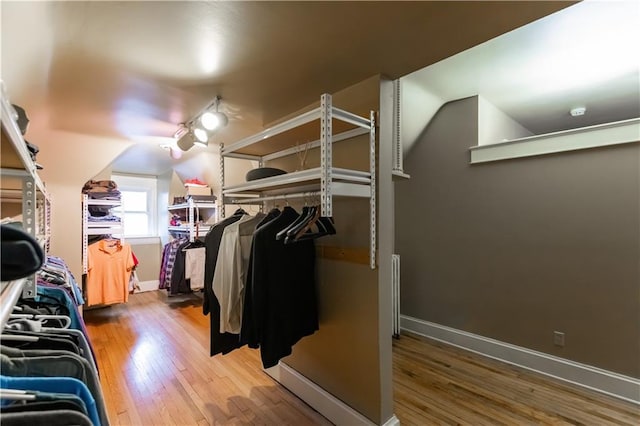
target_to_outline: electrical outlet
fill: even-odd
[[[565,333],[563,332],[558,331],[554,331],[553,336],[553,341],[555,346],[564,347],[565,345]]]

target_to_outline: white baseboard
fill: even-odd
[[[148,281],[140,281],[139,284],[140,290],[135,292],[139,292],[154,291],[159,289],[159,280],[150,280]]]
[[[367,418],[316,384],[286,364],[281,362],[277,365],[265,370],[269,375],[317,411],[334,424],[339,426],[344,425],[365,425],[369,426],[374,424]],[[395,415],[384,424],[384,426],[397,426],[400,424]]]
[[[422,320],[402,315],[401,320],[401,329],[427,337],[489,357],[587,388],[635,403],[640,405],[640,380],[591,366],[492,339]]]
[[[400,422],[398,418],[394,415],[386,422],[385,422],[383,426],[400,426]]]

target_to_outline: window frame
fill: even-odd
[[[159,237],[158,226],[157,186],[157,177],[125,175],[113,173],[112,180],[116,182],[121,193],[126,192],[142,192],[146,193],[147,211],[145,212],[139,210],[127,210],[123,200],[122,205],[114,210],[122,216],[124,227],[124,238],[136,238]],[[148,219],[147,232],[143,233],[127,233],[127,214],[140,214],[146,213]]]

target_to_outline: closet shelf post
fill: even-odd
[[[36,187],[34,178],[31,175],[23,177],[23,190],[22,209],[24,230],[30,235],[35,238],[37,238],[38,231],[36,221]],[[24,280],[22,291],[22,298],[34,298],[36,294],[36,287],[37,279],[34,275]]]
[[[370,136],[369,140],[370,150],[369,154],[370,158],[370,174],[371,178],[370,189],[371,193],[370,194],[370,265],[371,269],[376,269],[376,253],[377,249],[376,240],[377,237],[376,232],[376,155],[375,119],[375,111],[370,111]]]
[[[223,152],[224,150],[224,144],[220,143],[219,147],[220,151],[220,180],[221,184],[220,199],[220,215],[221,219],[225,219],[225,202],[224,198],[225,178],[225,161]]]
[[[332,217],[332,196],[331,191],[332,169],[332,145],[331,141],[332,131],[332,95],[324,93],[321,97],[320,139],[321,145],[321,177],[320,181],[321,201],[321,215],[325,217]]]
[[[3,330],[13,310],[13,308],[23,292],[27,279],[23,278],[17,280],[5,282],[2,283],[2,288],[0,308],[0,313],[1,323],[0,325]]]

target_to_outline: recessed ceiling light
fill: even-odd
[[[575,117],[584,115],[586,111],[586,108],[584,107],[577,107],[570,110],[570,114]]]

